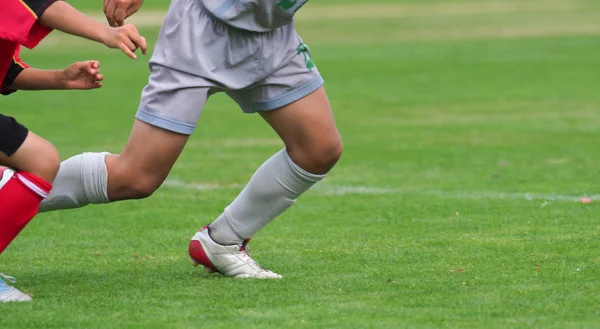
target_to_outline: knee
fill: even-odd
[[[58,151],[51,143],[47,142],[42,145],[36,148],[35,152],[36,156],[34,157],[39,160],[32,161],[28,166],[22,168],[25,170],[33,174],[42,178],[48,182],[52,183],[56,177],[60,166],[60,157]]]
[[[137,174],[139,175],[130,176],[130,179],[123,181],[117,189],[118,191],[118,196],[111,197],[111,200],[136,199],[142,199],[150,197],[159,187],[160,185],[155,178],[150,175]]]
[[[160,186],[164,179],[150,172],[128,163],[123,162],[118,156],[112,156],[106,160],[109,173],[108,178],[108,190],[109,198],[113,201],[135,199],[142,199],[150,197]]]
[[[339,135],[327,141],[320,146],[316,149],[314,162],[320,166],[327,169],[328,171],[334,167],[341,157],[343,150],[343,144],[340,136]]]
[[[53,182],[58,172],[60,165],[60,157],[58,152],[54,146],[50,145],[50,147],[44,150],[43,163],[38,164],[37,171],[40,173],[36,175],[46,179],[49,182]]]
[[[303,147],[296,158],[300,158],[295,160],[292,154],[292,159],[301,167],[309,172],[316,174],[325,174],[331,170],[340,159],[343,151],[343,145],[342,140],[339,134],[334,134],[331,137],[320,140],[312,145],[307,145],[308,147]]]
[[[161,185],[154,182],[156,181],[151,178],[145,177],[139,177],[141,178],[132,183],[129,187],[129,199],[141,199],[150,197],[158,188]]]

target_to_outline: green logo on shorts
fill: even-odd
[[[298,0],[281,0],[277,5],[281,7],[286,10],[289,10],[295,6]]]
[[[306,44],[302,43],[298,46],[297,50],[298,54],[303,54],[307,69],[311,71],[316,67],[312,59],[310,58],[309,53],[309,48]]]
[[[310,0],[280,0],[277,4],[278,6],[287,11],[293,11],[294,13],[298,11],[305,4]]]

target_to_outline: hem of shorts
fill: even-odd
[[[5,142],[5,146],[0,146],[0,152],[4,153],[5,155],[9,157],[13,155],[22,147],[26,140],[29,134],[29,129],[19,123],[15,120],[14,122],[17,126],[18,132],[16,133],[10,134],[10,137],[6,139],[8,139],[10,143]],[[0,114],[0,117],[7,117]]]
[[[135,117],[139,120],[151,125],[173,132],[187,135],[191,135],[195,129],[195,125],[185,123],[170,119],[164,118],[148,112],[141,109],[138,109]]]
[[[270,111],[280,108],[295,102],[311,94],[318,89],[324,84],[324,80],[320,74],[307,83],[289,92],[274,99],[270,100],[266,102],[260,102],[254,103],[248,108],[244,107],[243,110],[248,113]]]

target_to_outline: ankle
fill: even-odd
[[[216,242],[223,245],[237,245],[242,246],[245,240],[236,233],[231,224],[226,214],[224,213],[208,226],[208,233],[211,238]]]

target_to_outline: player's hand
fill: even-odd
[[[100,88],[102,84],[103,77],[100,73],[100,62],[93,60],[89,61],[73,63],[62,72],[62,78],[64,82],[65,89],[77,89],[86,90]]]
[[[136,59],[137,57],[134,53],[139,47],[144,55],[147,50],[147,45],[144,37],[142,37],[136,27],[130,24],[120,27],[116,27],[108,28],[106,35],[103,39],[103,43],[110,48],[118,48],[120,49],[131,58]]]
[[[114,27],[123,26],[125,19],[137,12],[143,3],[144,0],[104,0],[104,12],[106,17],[109,24]]]

